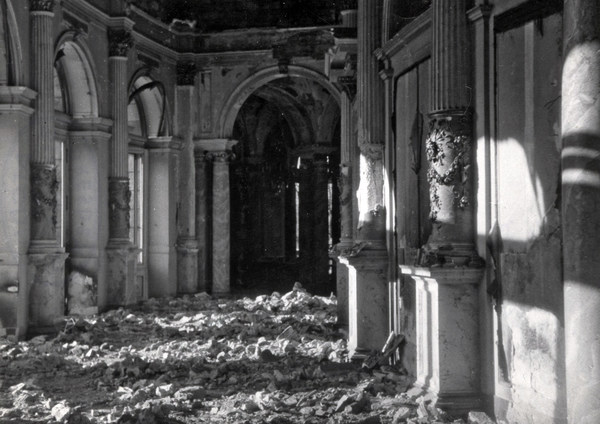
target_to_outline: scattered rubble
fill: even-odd
[[[312,296],[297,285],[292,292],[229,300],[215,299],[205,293],[169,299],[151,299],[134,307],[112,310],[99,315],[65,318],[64,329],[55,337],[39,336],[26,341],[16,342],[0,339],[0,423],[18,422],[83,424],[100,423],[138,424],[169,423],[346,423],[363,424],[452,422],[465,424],[463,420],[452,420],[416,392],[405,393],[413,382],[397,368],[388,364],[387,358],[402,340],[401,336],[391,335],[386,348],[375,354],[366,367],[348,361],[346,341],[336,327],[336,297]]]

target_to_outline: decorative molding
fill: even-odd
[[[109,235],[111,239],[129,239],[130,204],[131,194],[129,187],[129,180],[126,178],[109,178]]]
[[[177,80],[177,85],[195,85],[195,78],[198,71],[197,67],[194,61],[179,61],[176,66]]]
[[[31,164],[31,214],[34,221],[43,225],[44,221],[50,221],[55,228],[57,221],[56,212],[57,201],[56,196],[58,188],[58,182],[54,165],[40,164]]]
[[[228,163],[235,159],[235,155],[233,152],[229,151],[213,151],[206,153],[206,155],[207,159],[217,163]]]
[[[53,10],[55,6],[55,0],[30,0],[30,12],[48,12],[53,13]]]
[[[133,45],[133,38],[130,30],[118,28],[108,28],[109,52],[109,57],[113,57],[117,56],[126,57],[130,49]]]
[[[470,189],[469,191],[472,142],[471,129],[471,117],[468,112],[461,114],[432,116],[430,120],[430,129],[426,144],[426,152],[430,167],[428,171],[428,179],[430,191],[431,209],[430,218],[433,222],[437,222],[437,214],[442,206],[440,200],[438,191],[441,186],[453,187],[454,205],[444,205],[444,207],[451,207],[458,206],[461,210],[470,205]]]

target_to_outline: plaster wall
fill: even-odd
[[[507,400],[506,407],[495,411],[511,423],[557,423],[565,421],[565,397],[562,276],[559,184],[560,166],[560,85],[561,77],[562,21],[560,15],[555,15],[496,35],[496,107],[495,174],[497,210],[497,226],[492,229],[496,286],[492,286],[497,304],[496,311],[496,395]]]

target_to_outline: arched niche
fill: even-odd
[[[55,109],[70,115],[73,119],[99,117],[96,81],[92,65],[89,59],[90,55],[87,46],[82,42],[83,35],[75,31],[66,31],[58,40],[56,45],[54,66],[55,76]]]
[[[231,138],[235,122],[239,111],[247,99],[261,87],[276,79],[290,77],[303,78],[317,83],[327,90],[334,98],[339,106],[340,104],[340,94],[336,87],[321,73],[312,69],[296,65],[290,65],[286,74],[281,73],[278,66],[274,66],[263,69],[257,72],[245,80],[234,90],[225,103],[221,111],[219,123],[219,136],[222,138]]]
[[[130,133],[146,138],[166,137],[172,135],[170,114],[163,84],[152,77],[148,69],[144,68],[135,73],[130,83],[129,90],[128,120],[130,129]]]
[[[22,52],[17,23],[14,11],[10,0],[0,0],[0,86],[18,86],[22,85],[24,80]]]

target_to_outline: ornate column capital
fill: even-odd
[[[235,159],[235,155],[233,152],[229,151],[210,151],[212,152],[207,152],[206,155],[207,159],[217,163],[228,163]]]
[[[177,75],[177,85],[194,85],[196,76],[198,69],[195,62],[191,61],[182,61],[177,63],[176,71]]]
[[[109,57],[116,57],[114,56],[127,57],[129,50],[133,45],[133,38],[130,31],[126,29],[118,28],[108,28],[109,52]]]
[[[30,0],[30,12],[49,12],[53,13],[55,4],[55,0]]]

